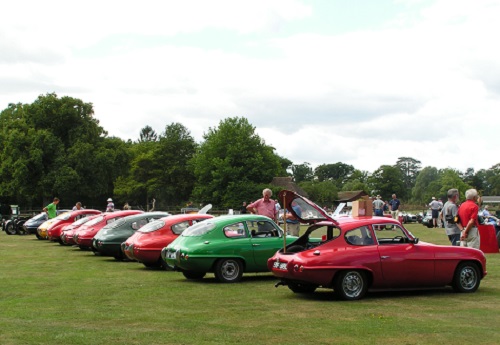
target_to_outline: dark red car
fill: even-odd
[[[56,241],[62,243],[61,238],[61,233],[64,226],[71,224],[80,219],[89,216],[96,215],[101,213],[101,211],[92,209],[81,209],[66,213],[58,218],[47,228],[47,233],[48,239],[52,241]]]
[[[122,243],[122,250],[128,258],[142,263],[147,267],[161,267],[166,268],[166,264],[161,258],[161,250],[169,244],[181,234],[188,227],[196,223],[213,217],[212,215],[202,214],[181,214],[162,218],[143,227]]]
[[[290,191],[281,191],[279,197],[280,202],[302,222],[311,224],[307,231],[293,243],[278,251],[268,262],[268,267],[276,277],[281,279],[280,285],[286,285],[295,293],[312,293],[319,287],[333,289],[336,295],[342,299],[353,300],[362,298],[369,289],[389,289],[441,287],[451,285],[457,292],[475,292],[479,286],[481,279],[486,276],[486,258],[482,251],[472,248],[436,245],[419,241],[396,220],[383,217],[345,217],[333,219],[322,209],[310,201]],[[314,235],[322,238],[320,242],[311,241],[309,237]]]
[[[60,235],[62,245],[73,245],[77,244],[74,241],[73,237],[74,235],[82,225],[95,218],[99,216],[99,213],[98,215],[94,215],[88,216],[68,225],[64,226],[61,231],[61,237]]]
[[[75,244],[79,246],[82,249],[92,249],[92,238],[96,235],[98,231],[106,225],[112,223],[118,219],[132,215],[143,213],[143,211],[135,210],[122,210],[124,211],[119,211],[104,213],[94,218],[88,222],[84,224],[74,233],[73,237]]]

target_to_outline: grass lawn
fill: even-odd
[[[8,236],[0,231],[0,344],[236,344],[454,344],[500,344],[500,254],[487,254],[488,274],[475,294],[455,294],[451,288],[416,292],[384,292],[370,293],[361,301],[345,302],[334,299],[330,290],[319,290],[313,295],[295,295],[286,287],[274,288],[275,280],[271,274],[245,274],[241,284],[219,284],[211,274],[199,282],[188,281],[179,273],[146,269],[143,265],[132,262],[118,262],[111,258],[95,256],[91,253],[45,241],[39,241],[33,236]],[[422,240],[440,244],[449,244],[442,229],[429,229],[417,224],[406,227]]]

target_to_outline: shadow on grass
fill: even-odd
[[[422,297],[436,297],[449,296],[456,295],[450,287],[443,287],[441,288],[417,289],[399,290],[369,291],[362,300],[372,300],[374,301],[379,300],[381,301],[389,299],[393,300],[398,299],[404,299]],[[299,299],[315,301],[334,302],[346,302],[335,296],[332,289],[320,289],[313,293],[304,294],[289,292],[291,294],[286,298],[291,298],[291,297]]]

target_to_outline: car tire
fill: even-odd
[[[334,285],[334,291],[335,295],[341,299],[346,300],[358,300],[364,297],[368,289],[368,281],[365,272],[356,270],[347,270],[339,272],[335,278]]]
[[[203,279],[204,278],[206,274],[205,272],[187,271],[182,271],[183,274],[186,279],[195,280]]]
[[[480,284],[481,278],[481,274],[477,264],[472,262],[461,262],[457,267],[454,274],[452,286],[454,291],[464,293],[470,293],[475,292],[478,288]]]
[[[38,240],[43,240],[43,239],[38,232],[35,232],[35,235]]]
[[[217,280],[224,283],[233,283],[238,282],[241,280],[243,273],[243,266],[242,262],[238,259],[228,258],[230,259],[221,259],[216,262],[215,267],[214,273]]]
[[[15,229],[13,224],[11,223],[7,224],[7,225],[5,229],[6,234],[9,235],[15,235],[17,233]]]
[[[299,293],[306,294],[314,293],[317,287],[316,285],[301,283],[295,283],[289,282],[287,285],[289,289],[295,293]]]

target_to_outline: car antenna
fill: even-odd
[[[283,248],[283,253],[286,253],[286,240],[287,230],[286,213],[287,209],[286,198],[286,191],[284,191],[283,194],[283,202],[284,210],[283,215],[284,229],[284,233],[283,237],[284,241]]]

